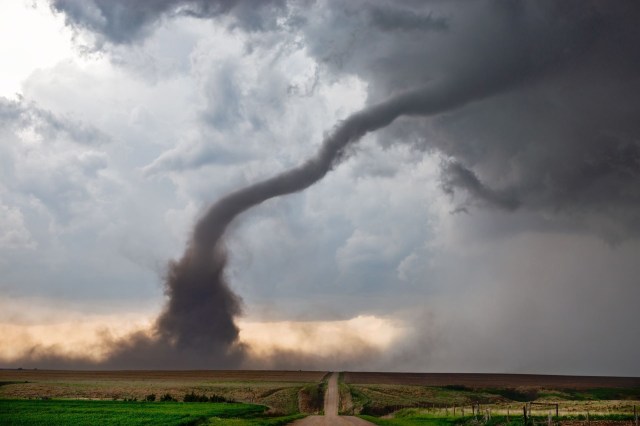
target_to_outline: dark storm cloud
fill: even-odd
[[[640,126],[636,116],[640,110],[640,32],[636,23],[640,17],[640,6],[635,2],[510,2],[488,1],[462,4],[458,2],[400,3],[336,2],[327,16],[310,21],[303,31],[308,37],[309,49],[327,67],[337,73],[358,75],[368,83],[369,102],[373,102],[396,91],[438,81],[498,94],[445,115],[424,120],[402,120],[380,133],[379,141],[384,144],[413,143],[425,150],[436,151],[454,160],[442,169],[446,189],[464,192],[488,205],[510,209],[517,208],[552,214],[600,215],[606,220],[625,223],[626,229],[638,232],[640,171],[637,155],[640,144]],[[420,36],[411,31],[413,24],[397,19],[398,14],[421,16],[446,24],[438,31],[429,31]],[[398,24],[396,31],[380,31],[379,26],[367,25],[373,15]]]
[[[160,20],[181,15],[202,18],[211,18],[233,11],[239,26],[245,29],[254,30],[260,30],[274,25],[277,12],[284,7],[284,1],[279,0],[254,2],[245,0],[139,0],[135,1],[123,0],[50,0],[52,9],[65,14],[67,24],[73,27],[88,30],[115,44],[129,43],[147,35]]]
[[[178,0],[144,2],[55,0],[51,7],[65,13],[69,23],[98,33],[115,43],[125,43],[144,36],[158,21],[180,13],[205,18],[231,13],[239,21],[290,19],[288,30],[301,33],[309,52],[332,72],[358,75],[368,83],[370,104],[396,93],[440,81],[478,92],[502,94],[439,119],[404,121],[385,132],[380,139],[385,144],[414,140],[424,149],[435,149],[454,159],[458,167],[446,167],[442,170],[449,192],[458,189],[497,207],[558,211],[595,212],[634,223],[638,214],[630,213],[638,203],[639,167],[632,154],[638,150],[640,127],[636,118],[640,105],[640,55],[636,47],[640,41],[637,25],[640,7],[634,2],[565,1],[520,2],[484,1],[471,4],[455,2],[389,2],[331,1],[311,4],[305,19],[293,19],[290,8],[299,3],[269,2],[250,8],[243,1],[217,2]],[[222,129],[238,116],[233,107],[237,105],[237,94],[227,99],[226,108],[212,108],[211,124]],[[461,167],[468,171],[482,186],[461,178]],[[253,24],[252,30],[276,29],[272,26]],[[509,192],[508,200],[495,194]],[[255,17],[247,15],[249,9],[255,9]]]
[[[443,30],[448,29],[448,22],[446,18],[442,17],[435,17],[430,13],[425,15],[415,11],[409,10],[397,10],[390,8],[383,8],[373,7],[370,12],[372,25],[386,31],[391,31],[395,30],[404,31],[420,31]]]
[[[640,52],[640,7],[637,2],[601,2],[563,1],[517,2],[492,1],[468,3],[448,2],[413,3],[332,1],[310,8],[306,19],[295,22],[309,52],[331,73],[358,76],[368,84],[368,107],[338,124],[316,156],[296,168],[227,195],[217,202],[197,224],[187,251],[179,261],[171,265],[167,283],[168,305],[156,324],[154,337],[135,336],[116,347],[108,363],[138,366],[147,354],[153,354],[160,363],[182,359],[194,366],[233,366],[242,361],[244,354],[233,319],[240,313],[240,302],[227,285],[224,269],[226,260],[222,239],[230,222],[242,212],[270,198],[299,191],[318,181],[347,155],[347,147],[367,133],[392,125],[380,134],[379,140],[386,144],[409,142],[444,155],[443,186],[446,191],[462,190],[486,204],[509,210],[524,210],[553,215],[563,212],[598,215],[622,224],[622,234],[639,231],[640,203],[640,120]],[[71,24],[95,31],[116,43],[125,43],[143,36],[160,18],[181,13],[210,18],[246,4],[173,1],[127,3],[120,1],[73,2],[60,0],[53,3],[55,9],[64,12]]]
[[[466,190],[474,197],[486,201],[491,205],[510,210],[516,209],[519,204],[518,200],[514,198],[513,194],[502,192],[486,187],[478,178],[475,173],[456,162],[449,162],[443,169],[444,180],[442,185],[445,192],[452,193],[455,188],[461,188]],[[460,207],[456,210],[464,211],[464,207]]]

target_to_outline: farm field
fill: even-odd
[[[150,394],[159,399],[167,394],[173,399],[180,401],[189,393],[239,402],[262,405],[268,407],[268,413],[275,415],[288,415],[300,413],[316,413],[322,410],[321,402],[317,401],[317,389],[327,372],[286,371],[73,371],[51,370],[0,370],[0,399],[77,399],[129,401],[142,401]]]
[[[70,400],[0,400],[0,425],[49,425],[53,424],[76,425],[99,424],[140,425],[180,425],[203,424],[264,425],[283,425],[302,416],[298,415],[271,417],[263,415],[267,407],[251,404],[229,403],[216,403],[140,402]]]
[[[587,416],[591,422],[632,423],[634,410],[640,409],[640,378],[520,375],[383,373],[346,373],[342,374],[341,394],[342,398],[341,412],[347,414],[359,414],[373,423],[384,425],[441,424],[463,424],[480,421],[484,424],[507,424],[514,419],[522,425],[524,405],[529,415],[546,424],[550,412],[554,420],[567,424],[574,422],[586,424]]]
[[[640,388],[640,378],[634,377],[584,376],[541,375],[527,374],[490,374],[468,373],[398,373],[376,372],[343,372],[343,382],[350,384],[382,384],[405,385],[440,386],[464,386],[472,388],[520,388],[524,387],[537,388],[547,387],[552,388],[584,389],[589,388]]]
[[[472,416],[456,417],[440,415],[421,409],[403,409],[392,416],[378,417],[365,415],[361,417],[375,424],[383,426],[416,426],[420,425],[441,426],[523,426],[524,424],[522,416],[518,417],[512,416],[508,417],[503,415],[493,416],[488,419],[481,416],[477,417]],[[589,419],[583,416],[570,417],[566,416],[552,417],[551,424],[555,426],[561,425],[566,426],[630,426],[635,424],[634,415],[603,415],[599,416],[593,416]],[[531,426],[549,424],[548,415],[530,417],[527,424]]]
[[[330,373],[303,371],[68,371],[46,370],[0,370],[0,424],[50,424],[50,418],[60,419],[64,424],[84,424],[99,416],[107,423],[130,424],[166,424],[283,425],[309,414],[322,414],[324,406],[324,393]],[[333,378],[337,383],[336,411],[345,416],[360,416],[371,423],[383,425],[496,426],[522,425],[524,408],[536,424],[547,424],[550,413],[554,423],[576,426],[589,424],[593,426],[635,425],[634,408],[640,411],[640,378],[519,375],[372,373],[343,372]],[[204,400],[208,403],[185,402]]]

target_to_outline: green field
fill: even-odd
[[[155,425],[180,425],[184,424],[252,426],[256,425],[275,426],[287,424],[310,413],[319,413],[322,409],[326,372],[214,370],[194,371],[93,371],[19,370],[0,370],[0,425],[65,425],[84,424]]]
[[[417,426],[421,425],[438,426],[523,426],[523,420],[522,416],[516,416],[512,415],[508,418],[503,415],[491,416],[491,418],[486,418],[482,416],[473,416],[457,417],[435,414],[429,410],[419,409],[403,409],[394,413],[392,417],[387,417],[383,418],[365,415],[359,416],[375,424],[383,426]],[[634,419],[633,415],[613,414],[607,415],[591,415],[589,420],[595,423],[602,421],[609,425],[614,424],[627,424],[631,425]],[[563,424],[586,423],[586,418],[583,414],[574,416],[568,415],[569,416],[553,417],[552,420],[554,424]],[[546,424],[548,419],[547,416],[534,416],[527,421],[529,425],[537,424],[535,425]]]
[[[253,404],[233,403],[194,403],[172,402],[134,402],[112,401],[62,400],[0,400],[0,425],[77,425],[107,424],[130,425],[190,425],[194,424],[257,425],[282,425],[302,416],[298,415],[289,416],[271,417],[265,414],[267,407]]]
[[[178,401],[184,401],[186,395],[193,394],[214,399],[210,402],[239,402],[269,407],[269,415],[287,416],[301,413],[310,414],[318,412],[318,407],[322,408],[322,402],[317,396],[314,388],[323,382],[326,372],[275,371],[72,371],[42,370],[0,370],[0,399],[102,400],[133,401],[144,401],[148,395],[155,395],[158,401],[165,396]]]

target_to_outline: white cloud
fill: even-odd
[[[20,0],[18,1],[5,1],[0,4],[0,39],[5,41],[0,44],[0,58],[4,58],[2,61],[3,77],[0,81],[0,96],[13,98],[17,94],[22,93],[21,85],[25,78],[34,71],[41,68],[47,68],[69,57],[76,56],[71,40],[72,33],[64,24],[64,19],[60,16],[54,17],[49,13],[47,3],[40,1],[34,1]]]

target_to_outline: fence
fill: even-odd
[[[528,402],[522,405],[512,405],[502,406],[477,404],[467,405],[452,405],[432,403],[417,403],[414,407],[424,409],[436,415],[460,417],[471,416],[480,423],[487,423],[491,421],[492,415],[506,417],[507,423],[519,420],[525,425],[538,426],[557,426],[564,422],[570,421],[572,424],[581,423],[588,426],[604,418],[608,423],[625,424],[631,426],[640,426],[639,421],[640,408],[630,401],[628,405],[616,405],[613,409],[606,406],[591,411],[587,404],[583,409],[579,406],[569,404],[568,408],[559,403]],[[610,415],[619,416],[620,419],[606,419]],[[396,410],[408,407],[397,405]]]

